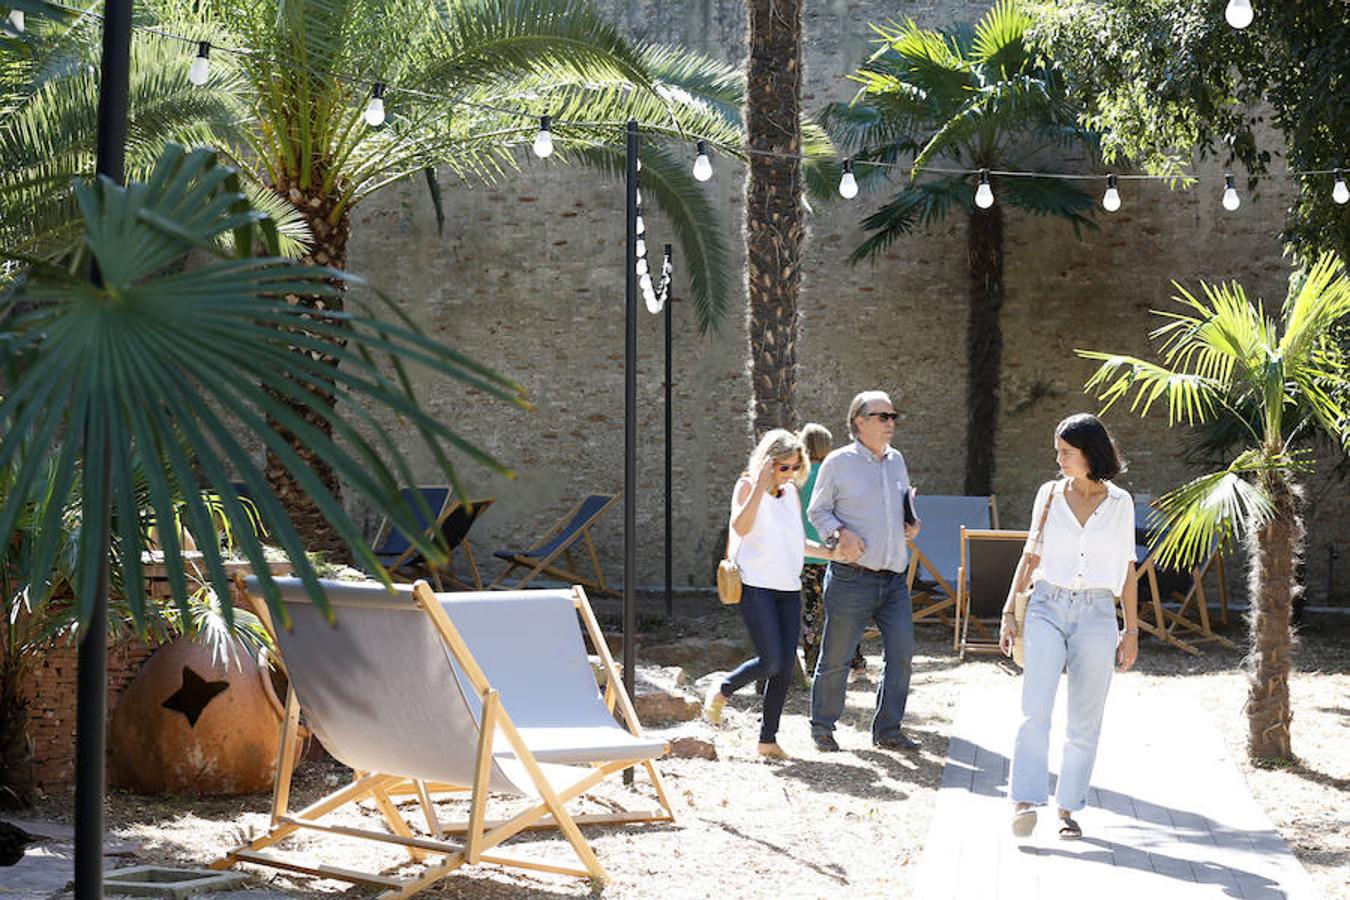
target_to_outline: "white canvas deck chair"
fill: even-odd
[[[653,761],[665,753],[665,742],[645,738],[584,593],[580,589],[436,594],[422,581],[390,593],[377,582],[322,582],[338,623],[331,627],[311,603],[298,579],[276,579],[293,627],[273,630],[290,680],[269,830],[211,864],[219,870],[244,862],[384,888],[381,897],[407,897],[466,865],[488,863],[603,880],[606,874],[577,826],[673,820],[673,812]],[[422,868],[410,877],[365,872],[262,852],[301,830],[401,846]],[[301,709],[327,751],[354,770],[354,782],[298,811],[288,810],[296,727]],[[585,816],[569,814],[564,805],[630,766],[646,769],[661,808],[647,813],[610,812]],[[525,829],[559,829],[581,867],[503,854],[496,848]],[[324,818],[363,801],[373,802],[389,831],[374,830]],[[440,822],[431,795],[456,791],[471,800],[466,821]],[[487,818],[490,793],[528,799],[529,807],[503,820]],[[602,661],[606,683],[603,697],[586,655],[578,613]],[[409,796],[424,822],[414,827],[394,802],[397,795]],[[245,584],[253,606],[265,613],[254,578]]]
[[[999,621],[1028,536],[1026,531],[970,529],[961,527],[961,560],[957,580],[956,616],[953,631],[953,648],[962,660],[967,653],[1001,653],[998,642]],[[972,625],[977,635],[972,637]]]
[[[910,543],[910,562],[907,576],[913,604],[913,621],[919,622],[925,619],[939,620],[945,623],[952,620],[950,611],[956,606],[958,570],[961,564],[961,529],[989,529],[998,527],[996,497],[976,497],[933,495],[919,495],[915,500],[916,513],[922,524],[920,535]]]

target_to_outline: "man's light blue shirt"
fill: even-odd
[[[809,505],[808,517],[820,535],[828,535],[843,527],[862,538],[866,549],[856,564],[865,568],[903,573],[907,571],[908,551],[904,534],[904,498],[910,489],[909,475],[902,454],[890,445],[880,457],[855,440],[850,444],[834,451],[821,464]]]

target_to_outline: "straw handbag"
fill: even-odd
[[[1014,607],[1015,629],[1013,644],[1013,660],[1020,667],[1025,667],[1024,626],[1028,607],[1033,588],[1029,587],[1014,594]],[[1036,543],[1043,543],[1045,525],[1049,510],[1053,500],[1056,485],[1052,488],[1042,512],[1037,529],[1036,538]]]
[[[726,605],[734,605],[740,603],[742,595],[742,583],[740,573],[735,560],[731,558],[730,548],[731,538],[729,525],[728,532],[727,547],[723,558],[718,565],[716,578],[718,595],[722,603]]]

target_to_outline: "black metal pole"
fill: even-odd
[[[625,284],[626,295],[625,340],[624,473],[623,681],[629,696],[633,696],[635,683],[636,523],[636,428],[637,284],[636,262],[639,131],[637,122],[631,119],[627,124]],[[632,784],[633,771],[630,767],[624,774],[625,784]]]
[[[673,425],[672,398],[673,394],[672,353],[673,292],[668,284],[666,291],[664,317],[664,390],[665,398],[664,446],[665,452],[664,467],[665,483],[664,532],[665,546],[664,550],[665,570],[665,614],[668,620],[673,616],[673,597],[672,593],[673,573],[672,542],[672,466],[673,456],[672,445]],[[663,257],[670,258],[672,254],[672,246],[666,243]]]
[[[103,466],[102,493],[86,506],[103,519],[93,606],[79,643],[77,692],[75,867],[74,890],[76,900],[96,900],[103,896],[103,810],[105,786],[107,600],[109,580],[110,456],[105,447],[85,447],[85,463]],[[105,0],[97,130],[96,172],[120,184],[124,181],[125,146],[129,105],[129,83],[132,0]],[[91,274],[95,286],[103,286],[96,263]]]

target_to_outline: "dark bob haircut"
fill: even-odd
[[[1096,416],[1084,412],[1067,417],[1056,426],[1056,436],[1084,453],[1089,465],[1089,477],[1095,481],[1104,481],[1116,478],[1126,471],[1126,464],[1113,439],[1104,425]]]

